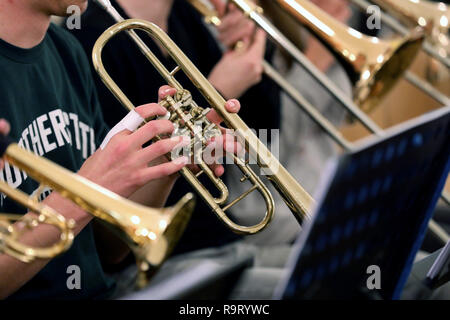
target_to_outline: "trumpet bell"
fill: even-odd
[[[151,276],[164,261],[178,241],[186,226],[194,207],[194,198],[192,194],[188,194],[179,201],[173,208],[155,209],[143,206],[121,197],[116,194],[41,157],[22,148],[5,137],[0,136],[0,155],[11,164],[27,172],[28,176],[40,182],[65,198],[71,201],[103,222],[123,239],[135,255],[139,270],[137,286],[143,286],[148,282]],[[42,203],[31,201],[28,195],[23,195],[20,191],[4,186],[0,180],[0,190],[9,196],[42,216],[52,208],[42,207]],[[22,247],[16,242],[5,248],[20,249],[25,252],[24,257],[46,253],[26,246]],[[66,237],[69,241],[61,241],[58,248],[61,253],[70,243],[74,236],[69,233]],[[61,230],[72,231],[60,222],[41,218],[42,222],[49,224],[60,225]],[[49,213],[49,217],[60,217]],[[8,236],[7,241],[15,238]],[[65,245],[61,250],[60,245]],[[14,254],[14,250],[9,251]]]
[[[163,209],[157,214],[158,220],[156,224],[153,217],[146,219],[142,219],[138,225],[131,225],[126,235],[132,240],[129,245],[135,256],[138,269],[138,276],[136,284],[138,288],[146,287],[150,279],[159,268],[172,251],[182,235],[187,225],[195,206],[195,198],[193,194],[189,193],[182,198],[175,206]],[[137,222],[137,218],[131,216],[130,220]],[[118,231],[123,232],[124,228]]]
[[[331,50],[347,72],[354,86],[353,96],[355,101],[362,110],[368,112],[372,111],[383,97],[390,91],[398,80],[410,66],[421,48],[424,38],[423,32],[418,29],[413,30],[408,37],[398,37],[387,41],[374,37],[369,37],[352,28],[346,26],[307,0],[274,0],[278,5],[315,35],[326,46]],[[296,28],[291,31],[298,33]]]

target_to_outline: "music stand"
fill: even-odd
[[[290,270],[278,289],[275,298],[290,299],[349,299],[353,298],[376,299],[398,299],[411,269],[416,254],[423,240],[427,226],[449,173],[450,163],[450,106],[430,113],[389,130],[383,139],[371,138],[362,142],[355,152],[344,155],[330,165],[331,175],[322,184],[315,215],[305,226],[295,246],[289,264]],[[381,289],[370,290],[366,284],[373,271],[368,272],[368,266],[379,266],[381,278]]]

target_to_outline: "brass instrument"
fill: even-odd
[[[185,119],[181,124],[188,131],[191,136],[200,141],[205,141],[200,132],[200,137],[191,128],[192,124],[191,117],[198,121],[208,121],[205,116],[209,109],[201,109],[192,99],[190,93],[185,90],[175,78],[175,74],[181,70],[185,73],[212,107],[216,110],[230,129],[234,129],[239,141],[241,141],[250,155],[256,155],[256,160],[260,168],[281,194],[296,218],[300,222],[309,217],[314,202],[312,198],[269,151],[266,147],[247,126],[238,115],[228,113],[225,108],[225,100],[169,37],[157,26],[149,22],[136,19],[124,20],[111,5],[109,1],[97,0],[96,2],[112,15],[118,23],[107,30],[97,41],[93,50],[93,63],[95,68],[105,84],[128,110],[135,109],[133,105],[111,78],[104,68],[101,56],[103,48],[111,38],[123,31],[127,31],[141,51],[158,71],[169,85],[177,89],[178,93],[174,98],[169,97],[160,103],[172,114],[171,120],[180,123],[179,119]],[[233,159],[245,176],[240,181],[252,181],[253,187],[239,197],[223,207],[210,193],[199,181],[196,174],[187,168],[180,172],[208,204],[216,215],[229,227],[236,232],[244,234],[253,234],[263,229],[272,218],[274,207],[273,198],[265,185],[244,160],[232,154]],[[265,200],[267,211],[263,221],[256,226],[246,227],[237,225],[227,217],[225,211],[240,201],[254,190],[259,190]],[[178,66],[172,72],[166,69],[134,31],[136,29],[144,31],[162,46]],[[202,154],[194,155],[198,163],[202,164]],[[206,170],[207,166],[203,164],[201,174]],[[188,119],[184,116],[188,114]]]
[[[409,26],[419,26],[426,31],[427,38],[430,44],[437,49],[438,54],[444,58],[449,57],[450,53],[450,40],[449,36],[450,26],[450,8],[442,2],[438,3],[424,0],[372,0],[372,2],[380,6],[401,21]]]
[[[383,130],[355,104],[353,100],[335,84],[322,72],[316,67],[309,60],[296,45],[274,26],[272,22],[263,15],[263,9],[252,2],[247,0],[228,0],[247,15],[253,22],[267,33],[269,37],[285,51],[314,78],[355,118],[362,123],[367,130],[378,136],[383,136]],[[314,112],[314,108],[303,108],[313,120],[325,130],[330,125],[323,117],[318,118],[318,112]],[[287,90],[292,99],[297,100],[297,104],[301,107],[302,105],[298,94],[292,95],[296,90],[290,85],[291,90]],[[273,68],[266,68],[266,73],[276,74],[282,80],[282,76],[277,73]],[[285,80],[282,84],[272,77],[282,88],[290,86]],[[296,28],[294,32],[299,32]]]
[[[313,4],[306,0],[275,0],[278,4],[295,17],[304,25],[315,34],[342,59],[347,55],[346,52],[358,52],[359,49],[352,44],[354,38],[366,40],[361,44],[374,42],[372,48],[370,45],[359,51],[364,53],[378,52],[372,57],[376,57],[379,52],[377,48],[382,48],[381,53],[385,50],[386,42],[373,38],[369,38],[350,28],[345,27],[337,21],[333,21],[329,15],[321,11]],[[392,55],[390,58],[382,53],[379,56],[385,57],[393,61],[388,61],[386,65],[377,68],[377,73],[380,73],[380,81],[383,81],[383,67],[388,69],[387,77],[389,74],[390,64],[404,64],[397,71],[393,70],[394,73],[392,78],[388,80],[389,86],[392,86],[400,75],[405,72],[420,48],[422,43],[421,36],[415,33],[417,29],[413,30],[412,39],[405,38],[401,41],[411,42],[411,49],[406,48],[405,51],[406,56],[403,56],[401,46],[398,50],[399,56]],[[444,105],[450,104],[450,99],[432,89],[430,85],[420,80],[415,76],[407,72],[407,80],[414,84]],[[393,3],[393,1],[387,0],[376,0],[373,2],[382,3]],[[337,40],[333,40],[332,33],[335,33]],[[446,200],[447,196],[443,195],[443,199]],[[416,1],[407,1],[409,2],[420,3]],[[356,89],[358,92],[358,84],[356,84]],[[345,67],[346,59],[343,59]],[[350,45],[350,50],[347,46],[345,45]],[[384,94],[380,92],[381,97]],[[411,7],[415,6],[412,3]],[[362,77],[365,77],[363,72]]]
[[[396,32],[405,33],[403,26],[398,23],[396,19],[400,20],[405,25],[409,27],[419,26],[425,30],[427,39],[422,49],[432,58],[428,60],[426,72],[426,79],[433,84],[441,80],[449,78],[448,68],[450,68],[450,8],[442,2],[438,3],[425,0],[400,0],[396,1],[388,0],[374,0],[373,3],[382,7],[389,15],[383,14],[381,19],[387,24]]]
[[[437,3],[433,3],[425,0],[371,0],[371,2],[379,5],[388,12],[410,26],[419,26],[426,31],[427,39],[422,48],[428,55],[441,63],[446,69],[450,68],[450,40],[449,36],[450,24],[450,8],[441,2]],[[422,82],[413,74],[408,72],[404,75],[408,81],[418,86],[429,95],[444,105],[448,105],[450,100],[427,83]],[[382,21],[397,32],[404,35],[408,34],[409,30],[405,28],[396,20],[381,12]],[[360,8],[366,10],[371,4],[365,0],[352,0],[352,2]],[[445,204],[450,205],[450,196],[445,191],[441,197]]]
[[[425,29],[428,41],[423,42],[422,50],[431,57],[433,58],[427,76],[427,81],[425,81],[410,71],[405,72],[405,79],[419,89],[438,102],[442,105],[450,105],[450,98],[435,88],[430,82],[436,81],[437,75],[437,71],[440,66],[435,62],[439,62],[446,69],[450,68],[450,58],[447,54],[449,37],[445,32],[444,28],[432,28],[433,32],[433,37],[429,32],[430,28],[424,28],[424,26],[436,25],[437,18],[445,24],[449,11],[440,4],[435,8],[433,4],[420,0],[416,0],[412,1],[406,0],[395,1],[395,6],[393,1],[376,0],[378,3],[389,12],[399,17],[402,16],[402,21],[409,20],[415,14],[418,24],[413,25]],[[382,22],[397,32],[402,35],[407,35],[411,31],[391,16],[382,11],[380,12]],[[372,4],[365,0],[352,0],[350,1],[364,11]],[[447,43],[447,49],[439,45],[439,43]],[[410,18],[404,18],[408,15]]]
[[[371,119],[335,84],[308,60],[298,47],[290,39],[296,38],[297,27],[289,31],[295,33],[289,38],[277,29],[271,21],[263,15],[264,10],[249,0],[228,0],[234,4],[262,29],[266,31],[269,37],[282,48],[315,79],[356,119],[367,129],[372,133],[378,136],[383,136],[383,130]],[[346,60],[345,56],[354,57],[339,44],[350,41],[352,49],[357,42],[365,44],[365,41],[359,41],[359,37],[365,38],[362,34],[334,20],[309,2],[307,11],[299,2],[292,0],[288,3],[301,11],[310,26],[312,31],[323,37],[322,41],[330,40],[328,47],[335,47],[334,52],[341,50],[341,60]],[[407,80],[444,105],[450,104],[449,98],[411,73],[406,72],[405,76]],[[384,75],[388,75],[385,84],[393,84],[393,79],[389,77],[389,72],[382,72],[378,76],[376,70],[370,70],[371,74],[364,71],[361,75],[363,79],[367,77],[374,79],[366,88],[360,87],[361,96],[360,101],[364,100],[365,92],[376,92],[385,93],[388,89],[372,86]],[[419,50],[419,42],[423,41],[423,37],[417,29],[413,35],[408,34],[404,39],[404,47],[400,46],[398,53],[404,54],[409,46],[412,56]],[[362,107],[367,110],[375,106],[380,97],[371,95]],[[335,31],[327,25],[329,21],[332,26],[339,26],[338,35],[344,34],[343,41],[338,37],[329,37],[326,33],[333,35]],[[379,65],[380,71],[389,70],[390,62],[383,60]],[[325,21],[321,21],[314,13],[318,13],[320,18],[325,17]],[[271,5],[275,4],[279,5],[279,0],[271,1]],[[356,51],[355,53],[361,53],[364,58],[366,52]],[[375,42],[380,40],[376,38],[368,38]],[[347,69],[351,71],[352,66],[347,64]],[[357,66],[359,60],[365,59],[354,59]],[[382,49],[378,58],[382,59]],[[312,7],[313,11],[308,11]],[[324,129],[324,124],[320,125]],[[291,96],[295,101],[297,99]]]
[[[51,208],[40,203],[36,200],[31,198],[26,194],[18,190],[11,188],[5,181],[0,181],[0,192],[6,195],[23,206],[38,214],[37,217],[29,218],[25,218],[21,215],[0,213],[0,252],[15,258],[25,263],[29,263],[37,259],[50,259],[59,255],[66,251],[71,245],[74,239],[74,235],[72,230],[75,224],[73,220],[67,220],[61,215]],[[57,242],[47,247],[32,247],[21,243],[20,237],[24,230],[34,228],[42,224],[52,225],[57,228],[61,233]],[[25,229],[20,229],[14,224],[19,222],[23,223]]]
[[[310,2],[305,0],[275,0],[275,2],[294,17],[328,47],[342,64],[354,85],[354,101],[365,111],[371,111],[385,94],[390,91],[397,81],[410,66],[421,47],[423,39],[421,32],[413,32],[407,37],[397,37],[387,41],[373,37],[369,37],[339,22]]]
[[[306,98],[277,71],[273,68],[269,62],[263,60],[263,73],[276,83],[296,104],[300,108],[322,129],[339,145],[346,150],[351,150],[351,143],[345,140],[342,134],[313,106],[308,102]],[[207,24],[211,24],[217,27],[221,24],[221,20],[218,15],[218,14],[211,4],[208,5],[204,0],[188,0],[191,5],[203,16]],[[381,129],[378,129],[376,125],[373,125],[374,128],[373,132],[381,132]]]
[[[137,285],[143,287],[174,247],[186,226],[194,206],[193,194],[188,194],[184,197],[172,208],[154,209],[140,205],[123,198],[112,192],[50,161],[24,149],[4,137],[0,137],[1,156],[12,165],[24,170],[29,176],[41,183],[38,193],[45,185],[103,222],[121,237],[131,249],[135,256],[139,271]],[[62,226],[63,221],[59,215],[54,215],[52,210],[40,204],[27,199],[27,196],[11,188],[5,183],[0,183],[1,190],[13,199],[18,200],[33,211],[40,213],[36,221]],[[6,226],[8,233],[6,237],[0,233],[0,238],[6,246],[5,252],[11,253],[20,258],[20,252],[25,251],[24,260],[33,255],[46,257],[48,253],[52,254],[62,248],[66,248],[73,237],[69,231],[64,231],[64,240],[57,248],[50,248],[51,252],[41,251],[36,251],[32,248],[24,247],[14,241],[15,233],[10,227]]]

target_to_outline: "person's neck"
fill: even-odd
[[[119,4],[130,17],[133,18],[143,19],[152,22],[156,24],[165,31],[168,32],[168,21],[172,6],[174,0],[116,0]]]
[[[27,49],[34,47],[43,41],[50,24],[50,16],[43,12],[39,12],[25,1],[18,1],[0,0],[0,38],[9,43],[15,46]]]

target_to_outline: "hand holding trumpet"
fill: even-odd
[[[127,130],[117,133],[104,150],[99,150],[85,162],[79,172],[80,175],[124,197],[128,197],[151,181],[173,175],[189,163],[189,159],[181,157],[171,161],[166,161],[164,156],[173,150],[190,144],[190,140],[183,137],[166,138],[145,147],[143,146],[157,136],[163,135],[170,136],[174,130],[174,125],[168,120],[152,120],[133,132]],[[137,107],[135,111],[145,119],[166,115],[167,110],[155,102]],[[168,86],[162,86],[159,91],[159,100],[176,95],[176,90]],[[226,106],[229,112],[237,113],[241,106],[238,101],[233,100],[228,102]],[[221,120],[216,111],[212,110],[208,115],[209,120],[220,125]],[[223,166],[211,163],[211,166],[217,176],[221,176],[224,171]],[[228,139],[227,134],[215,142],[225,146]],[[149,166],[152,162],[158,163],[157,165]]]
[[[180,138],[174,139],[164,139],[146,147],[142,146],[157,135],[173,132],[173,126],[168,120],[152,120],[134,132],[123,131],[115,135],[103,150],[99,150],[85,162],[80,170],[79,174],[102,186],[123,196],[128,196],[150,181],[175,173],[187,164],[186,159],[172,161],[149,167],[147,163],[180,146]],[[48,263],[49,259],[39,259],[27,264],[7,255],[0,255],[0,298],[8,296],[26,283]],[[90,214],[56,192],[54,192],[41,203],[52,208],[59,213],[68,221],[74,221],[73,235],[78,235],[94,217]],[[60,236],[60,232],[51,227],[40,225],[23,235],[23,243],[30,246],[50,246],[57,241]],[[139,115],[146,118],[153,116],[164,115],[166,112],[164,108],[157,104],[148,104],[138,108]],[[0,133],[7,135],[11,129],[8,122],[2,119],[0,123]],[[229,101],[226,106],[228,112],[237,112],[240,106],[237,101]],[[167,86],[160,89],[160,98],[175,94],[175,90]],[[218,125],[222,120],[214,110],[207,115],[209,119]],[[214,171],[220,175],[223,171],[222,166],[216,165]],[[34,214],[30,212],[24,216],[34,217]],[[154,188],[153,193],[158,194],[155,190],[159,190]],[[187,205],[187,199],[183,199]],[[149,228],[155,227],[149,224]]]

